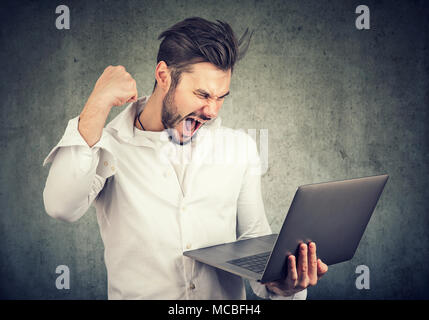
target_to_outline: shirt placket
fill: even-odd
[[[178,209],[178,220],[180,224],[181,237],[181,241],[182,251],[192,250],[193,246],[193,237],[192,220],[190,208],[187,203],[187,198],[183,197]],[[196,289],[195,276],[195,263],[193,259],[183,256],[182,257],[182,261],[184,273],[183,272],[186,295],[188,298],[192,298],[195,294]]]

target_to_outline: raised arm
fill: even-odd
[[[51,166],[43,193],[44,204],[46,212],[51,216],[58,219],[72,222],[80,218],[87,210],[102,189],[108,177],[113,175],[116,161],[109,147],[109,136],[103,129],[107,118],[113,106],[120,106],[128,102],[136,101],[138,95],[135,81],[123,66],[108,66],[96,83],[93,91],[79,116],[69,121],[66,131],[59,143],[51,151],[43,163],[44,166],[52,161]],[[100,156],[103,156],[103,165],[99,166]]]

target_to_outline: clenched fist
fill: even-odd
[[[129,102],[133,102],[137,100],[138,94],[136,86],[136,82],[123,66],[119,65],[120,66],[108,66],[104,71],[97,81],[88,101],[103,105],[108,108],[115,106],[121,106]]]
[[[105,123],[112,107],[117,106],[121,106],[128,102],[133,102],[137,100],[138,96],[136,86],[136,82],[123,66],[108,66],[104,71],[97,81],[92,92],[85,105],[79,117],[78,128],[81,135],[90,147],[94,145],[100,140]]]

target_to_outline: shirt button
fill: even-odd
[[[186,246],[186,249],[191,249],[192,246],[189,242]]]
[[[196,289],[195,288],[195,284],[192,282],[191,281],[189,288],[192,290]]]
[[[106,161],[104,161],[104,166],[108,166],[108,162]]]
[[[112,171],[115,171],[115,167],[113,165],[111,168]]]

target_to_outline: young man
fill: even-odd
[[[260,162],[255,142],[244,132],[222,127],[218,114],[229,91],[234,64],[243,57],[248,45],[239,52],[244,36],[238,42],[229,24],[217,20],[218,24],[194,16],[178,23],[161,34],[159,39],[164,38],[159,49],[155,74],[156,82],[151,96],[139,98],[134,79],[122,66],[108,66],[98,80],[80,115],[70,121],[61,140],[44,161],[52,163],[43,194],[46,211],[52,217],[67,221],[76,221],[94,204],[105,250],[105,260],[108,276],[108,299],[245,299],[245,287],[241,278],[183,256],[184,251],[272,233],[265,215],[260,185]],[[288,278],[265,285],[253,281],[249,282],[255,293],[264,298],[305,299],[307,287],[314,284],[327,270],[327,266],[317,258],[315,244],[303,244],[297,262],[294,256],[288,258]],[[132,103],[104,128],[105,122],[112,107],[122,105],[127,102]],[[244,161],[213,160],[220,152],[227,156],[234,154]]]

